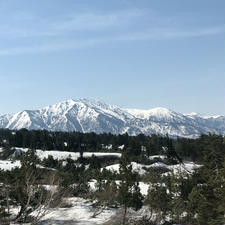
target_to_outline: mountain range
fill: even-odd
[[[149,110],[129,109],[125,109],[99,101],[87,99],[79,99],[75,100],[69,100],[62,102],[36,110],[26,110],[13,114],[7,114],[0,117],[0,128],[17,129],[25,128],[30,129],[43,129],[55,131],[72,131],[105,133],[122,134],[127,132],[130,135],[137,135],[141,133],[148,135],[154,134],[165,135],[167,134],[171,137],[182,137],[195,138],[204,133],[215,133],[225,135],[225,116],[202,116],[196,113],[186,114],[179,113],[165,108],[154,108]]]

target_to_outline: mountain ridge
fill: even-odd
[[[127,109],[121,108],[115,105],[108,104],[97,100],[85,99],[71,99],[35,110],[24,110],[14,114],[7,114],[0,117],[0,128],[19,129],[23,128],[32,129],[43,129],[55,131],[73,131],[88,132],[121,134],[126,132],[130,135],[137,135],[141,133],[148,135],[154,134],[165,135],[167,134],[172,137],[182,137],[195,138],[204,133],[215,133],[225,135],[225,116],[202,116],[196,113],[184,114],[176,112],[172,110],[161,107],[159,107],[147,110],[135,109]]]

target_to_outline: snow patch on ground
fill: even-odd
[[[149,184],[143,182],[139,182],[140,192],[144,195],[146,196],[148,192]],[[91,191],[95,191],[96,189],[96,182],[98,182],[94,179],[89,182],[88,183],[90,187]],[[118,186],[120,184],[120,180],[117,180],[115,181]]]
[[[152,155],[154,156],[149,156],[149,159],[152,160],[159,158],[163,160],[167,158],[167,156],[163,155]]]
[[[191,173],[196,169],[200,167],[200,165],[193,163],[195,162],[188,161],[184,161],[184,162],[179,164],[173,165],[167,165],[164,163],[160,162],[156,162],[150,165],[146,165],[134,162],[131,162],[133,172],[137,172],[139,175],[143,175],[147,173],[147,169],[152,168],[162,168],[167,169],[174,173],[175,174],[187,172],[187,173]],[[115,172],[119,173],[119,164],[115,164],[113,165],[111,165],[104,168],[106,169]],[[167,174],[169,173],[164,173]]]
[[[189,173],[193,173],[195,169],[199,168],[200,167],[202,166],[198,164],[193,163],[195,162],[188,161],[184,161],[183,163],[175,165],[168,166],[168,170],[169,168],[172,172],[173,171],[174,174],[178,174],[181,173],[181,174],[186,172]]]
[[[86,200],[82,198],[75,197],[66,199],[67,203],[72,207],[66,208],[61,208],[51,209],[47,215],[42,218],[42,224],[45,225],[63,224],[66,225],[93,225],[102,224],[108,221],[116,212],[116,210],[110,209],[106,209],[99,215],[94,218],[92,217],[94,212],[94,208],[90,205],[92,205],[92,201]]]
[[[48,156],[53,156],[54,159],[61,160],[65,160],[70,157],[71,159],[76,160],[80,157],[80,153],[78,152],[70,152],[62,151],[52,150],[48,151],[40,150],[36,150],[36,153],[38,157],[42,160],[45,158],[48,158]],[[97,157],[102,157],[109,156],[121,158],[121,154],[119,153],[113,153],[95,152],[84,152],[83,155],[84,158],[92,157],[92,155],[96,156]],[[28,150],[28,148],[16,148],[18,147],[14,148],[19,151],[27,152]]]
[[[20,161],[16,161],[4,160],[0,160],[0,169],[5,171],[7,170],[11,170],[17,168],[15,167],[19,167],[21,166]]]
[[[146,172],[147,171],[143,168],[150,168],[151,166],[152,165],[148,165],[140,164],[135,162],[131,162],[132,167],[132,171],[135,172],[136,172],[141,175],[144,175]],[[105,167],[106,170],[110,170],[110,171],[119,173],[119,170],[120,164],[115,164]]]
[[[54,159],[59,160],[65,160],[68,158],[72,158],[70,159],[76,160],[80,157],[80,153],[78,152],[70,152],[53,150],[49,151],[40,150],[36,150],[36,153],[39,159],[40,158],[42,161],[44,158],[48,158],[48,156],[52,156]],[[16,167],[20,167],[21,165],[19,161],[18,160],[12,161],[14,160],[0,160],[0,169],[5,170],[11,170],[15,168]],[[94,152],[84,152],[83,155],[84,158],[92,157],[93,155],[97,157],[115,157],[120,158],[122,154],[118,153],[114,153]],[[17,147],[14,149],[18,152],[27,152],[28,150],[28,148],[17,148]],[[0,148],[0,153],[2,150],[2,148]],[[45,168],[43,167],[39,166],[39,168]]]

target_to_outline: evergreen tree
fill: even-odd
[[[142,206],[143,202],[143,196],[141,195],[138,180],[137,174],[132,172],[132,166],[130,163],[126,154],[123,154],[120,161],[120,169],[119,167],[120,179],[121,179],[118,191],[118,202],[124,207],[124,211],[122,224],[124,225],[126,222],[126,218],[127,210],[130,206],[136,210],[140,209]]]
[[[195,216],[197,223],[201,225],[224,225],[224,196],[223,198],[224,190],[224,172],[223,161],[221,157],[224,147],[221,143],[221,139],[216,136],[210,136],[210,138],[213,142],[208,144],[206,150],[204,154],[204,163],[202,167],[198,170],[197,184],[192,190],[189,196],[189,209],[193,216]],[[204,139],[207,141],[209,139]]]
[[[151,185],[148,191],[148,194],[146,202],[152,211],[156,213],[156,217],[157,223],[161,223],[166,217],[166,216],[171,215],[172,211],[172,201],[173,197],[172,193],[171,187],[168,188],[168,182],[167,184],[163,182],[163,180],[159,178],[160,179],[154,179],[155,181],[155,183],[151,183]]]

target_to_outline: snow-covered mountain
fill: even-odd
[[[203,133],[212,133],[225,134],[225,116],[216,116],[208,117],[199,115],[194,113],[188,114],[183,114],[175,112],[165,108],[156,108],[148,110],[128,109],[123,109],[116,106],[93,100],[85,99],[80,99],[76,100],[69,100],[37,110],[25,110],[12,115],[6,115],[0,116],[0,128],[19,129],[23,128],[32,129],[44,129],[56,131],[69,131],[92,132],[101,133],[106,132],[110,132],[114,134],[121,134],[126,132],[131,135],[136,135],[142,133],[149,135],[154,133],[162,135],[168,134],[173,137],[179,136],[184,137],[194,138]]]

